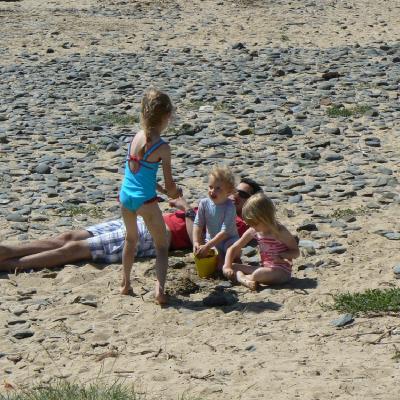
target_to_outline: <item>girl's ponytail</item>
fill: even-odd
[[[158,133],[158,129],[166,116],[172,114],[173,108],[172,103],[168,95],[155,89],[150,89],[145,94],[141,102],[141,122],[146,138],[146,143],[139,152],[139,156],[142,157],[145,153],[147,144],[151,143],[152,140],[155,133]]]

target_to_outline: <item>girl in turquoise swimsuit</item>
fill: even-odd
[[[123,277],[121,287],[121,294],[127,294],[131,291],[130,280],[130,275],[134,260],[134,256],[138,238],[137,215],[142,216],[154,240],[156,251],[156,270],[157,280],[155,293],[156,301],[160,304],[166,303],[166,297],[164,289],[168,264],[168,239],[165,224],[157,200],[156,189],[172,198],[179,197],[180,191],[172,178],[171,167],[171,153],[170,146],[159,136],[169,124],[173,111],[173,107],[168,95],[152,88],[144,96],[141,103],[141,121],[143,129],[136,134],[130,143],[126,161],[124,177],[120,192],[121,211],[126,228],[126,238],[122,256],[123,270]],[[157,171],[160,164],[162,164],[165,188],[157,184],[156,179]]]

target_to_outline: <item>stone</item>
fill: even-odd
[[[306,222],[297,227],[296,231],[298,232],[303,231],[309,231],[309,232],[313,231],[317,231],[318,229],[315,223],[310,222]]]
[[[34,336],[34,332],[29,330],[20,330],[22,331],[17,331],[12,334],[13,337],[20,340],[23,339],[28,338]]]
[[[388,232],[383,235],[383,236],[388,239],[391,240],[400,240],[400,232]]]
[[[232,293],[226,292],[221,292],[217,291],[219,292],[213,292],[211,293],[206,297],[202,300],[203,304],[208,307],[216,307],[233,305],[234,304],[238,301],[237,296]]]
[[[351,323],[354,321],[353,315],[349,313],[347,313],[342,315],[336,319],[331,321],[331,324],[334,326],[338,327],[342,327]]]

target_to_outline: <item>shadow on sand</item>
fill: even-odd
[[[216,308],[220,309],[225,313],[236,311],[259,313],[266,311],[279,311],[282,306],[281,304],[268,300],[252,301],[243,301],[239,300],[237,293],[234,288],[226,288],[217,286],[201,300],[191,300],[180,297],[170,296],[168,307],[172,307],[178,309],[184,308],[194,311],[203,311],[212,308]],[[257,292],[261,293],[270,289],[277,290],[300,290],[307,294],[306,289],[312,289],[317,287],[317,280],[310,278],[292,278],[289,282],[283,285],[274,285],[273,287],[265,286],[261,286]]]

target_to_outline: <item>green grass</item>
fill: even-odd
[[[227,104],[226,104],[222,102],[212,102],[214,101],[207,102],[200,100],[192,100],[194,101],[189,101],[182,104],[182,107],[188,110],[198,110],[202,106],[210,106],[214,107],[214,111],[226,111],[228,108]]]
[[[190,110],[199,109],[199,107],[206,105],[207,105],[207,103],[203,101],[199,100],[191,100],[182,104],[183,107]]]
[[[326,110],[328,116],[332,118],[342,117],[359,116],[364,115],[367,111],[371,110],[371,107],[366,105],[357,105],[353,107],[347,108],[340,106],[333,105]]]
[[[227,111],[229,108],[227,104],[222,102],[216,102],[218,103],[210,104],[214,106],[215,111]]]
[[[84,150],[88,153],[91,152],[98,152],[100,150],[100,146],[96,144],[92,143],[91,143],[87,145]]]
[[[74,122],[78,125],[108,125],[123,126],[127,126],[132,125],[139,122],[139,118],[137,116],[129,114],[116,114],[108,113],[108,114],[93,116],[88,117],[79,119]]]
[[[333,296],[334,305],[327,305],[326,308],[330,310],[335,310],[342,313],[350,313],[354,315],[374,313],[385,314],[400,311],[400,288],[391,288],[389,289],[369,289],[364,292],[339,294]]]
[[[393,356],[392,355],[392,359],[398,362],[400,361],[400,351],[395,345],[395,352]]]
[[[85,385],[73,383],[63,380],[59,380],[48,385],[43,385],[28,389],[16,388],[12,386],[7,386],[5,379],[3,385],[9,391],[5,393],[0,393],[0,400],[151,400],[146,394],[135,390],[133,386],[117,382],[108,385],[95,383],[89,385]],[[201,398],[189,396],[185,393],[177,396],[177,400],[202,400]]]
[[[94,218],[98,218],[100,219],[104,217],[104,213],[102,209],[102,208],[95,206],[88,206],[90,207],[81,206],[65,205],[63,210],[59,210],[59,215],[65,217],[72,217],[82,215],[87,215]]]
[[[285,42],[290,40],[288,35],[284,34],[281,35],[281,40]]]
[[[349,208],[343,209],[338,209],[334,210],[330,215],[329,213],[329,217],[333,218],[338,219],[346,217],[353,216],[363,215],[367,213],[368,209],[362,206],[354,209]]]
[[[81,385],[70,383],[65,381],[61,381],[50,385],[33,388],[28,390],[20,389],[10,391],[6,394],[0,394],[0,400],[138,400],[145,399],[144,395],[135,392],[134,388],[120,383],[115,383],[109,386],[96,384],[88,385]]]

